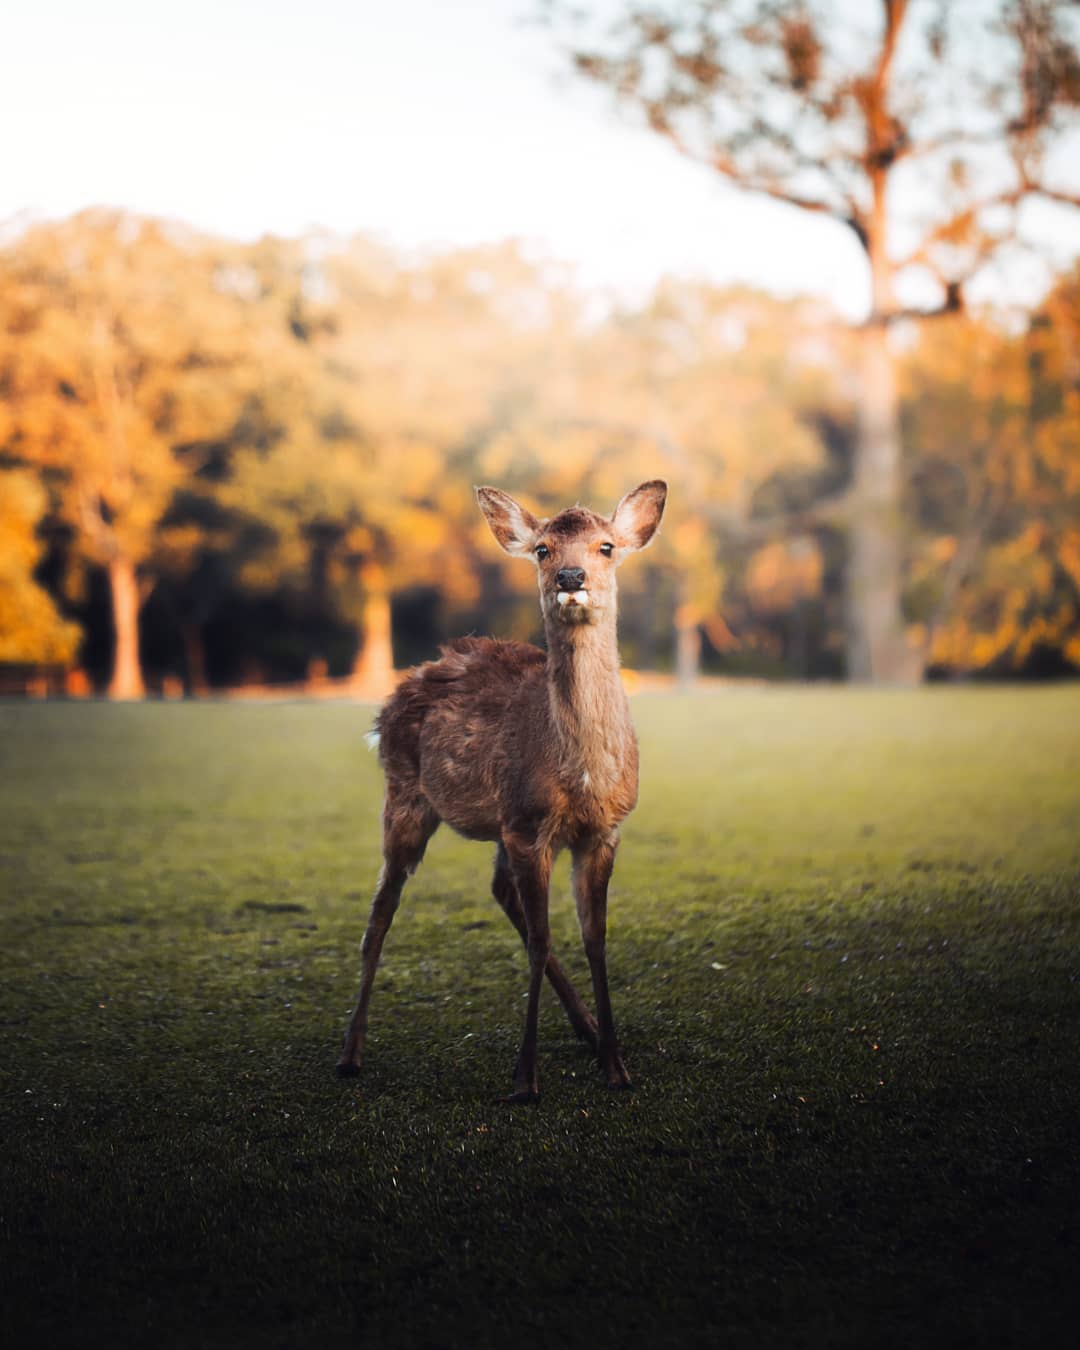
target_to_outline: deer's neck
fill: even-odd
[[[549,697],[552,719],[561,758],[569,771],[600,790],[620,775],[633,735],[628,702],[620,679],[614,615],[595,624],[570,627],[556,620],[547,625]]]

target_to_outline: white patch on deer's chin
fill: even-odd
[[[567,622],[587,622],[590,616],[591,598],[587,589],[580,589],[574,592],[561,591],[557,592],[556,599],[561,618]]]

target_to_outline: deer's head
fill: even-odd
[[[510,555],[530,558],[537,567],[541,606],[546,622],[594,623],[614,610],[616,593],[615,568],[631,553],[644,548],[654,536],[663,512],[667,490],[665,482],[654,480],[641,485],[623,497],[609,519],[579,506],[571,507],[550,518],[539,520],[506,493],[491,487],[475,488],[477,500],[497,541]]]

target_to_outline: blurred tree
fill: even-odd
[[[758,533],[767,536],[774,526],[758,529],[758,496],[796,477],[816,483],[828,471],[825,449],[808,414],[833,392],[837,362],[831,317],[817,303],[780,301],[754,292],[699,283],[667,281],[640,308],[620,310],[581,343],[574,355],[573,403],[565,406],[571,434],[560,439],[564,456],[577,467],[577,489],[599,503],[614,502],[635,478],[665,475],[673,490],[662,534],[632,586],[648,586],[648,563],[674,570],[675,669],[681,684],[691,683],[698,673],[703,629],[719,648],[735,641],[719,616],[730,587]]]
[[[7,461],[35,467],[53,492],[57,511],[73,528],[83,557],[107,571],[116,644],[109,693],[114,698],[139,698],[145,689],[139,655],[139,610],[162,569],[190,556],[197,534],[190,521],[170,523],[166,516],[179,488],[195,481],[221,437],[227,434],[258,375],[248,360],[249,343],[231,294],[218,283],[219,262],[205,240],[181,228],[118,213],[95,211],[22,233],[0,253],[0,382],[6,395],[0,409],[0,446]]]
[[[610,87],[673,145],[740,187],[836,220],[849,229],[863,251],[870,275],[871,313],[860,331],[860,405],[853,479],[841,508],[847,517],[848,561],[846,590],[848,673],[853,679],[905,681],[920,674],[919,654],[906,642],[901,611],[904,539],[898,393],[889,328],[899,318],[959,311],[966,286],[1017,233],[1020,208],[1032,197],[1076,206],[1080,197],[1065,175],[1063,144],[1075,129],[1080,86],[1076,7],[1068,0],[981,0],[968,4],[890,0],[859,6],[832,0],[708,0],[690,5],[671,0],[625,1],[616,24],[591,18],[570,0],[550,0],[545,9],[566,22],[573,62],[580,73]],[[932,294],[925,309],[898,304],[896,284],[912,277]]]
[[[909,600],[928,662],[952,672],[1080,667],[1080,272],[1057,285],[1021,336],[961,317],[927,335],[905,364],[905,432],[913,451],[912,510],[920,526]]]
[[[30,606],[4,623],[49,630],[33,570],[55,589],[89,567],[87,660],[104,649],[100,576],[109,576],[118,641],[113,693],[138,691],[139,596],[154,595],[143,615],[148,660],[169,671],[184,663],[192,690],[208,684],[203,628],[211,634],[213,678],[300,677],[306,664],[352,674],[364,692],[379,693],[393,680],[392,614],[411,656],[426,652],[445,623],[532,637],[538,621],[531,572],[493,556],[468,484],[488,480],[519,494],[542,512],[578,500],[608,510],[632,482],[663,474],[673,487],[663,536],[625,583],[632,599],[624,641],[635,662],[667,661],[675,613],[674,665],[684,683],[695,677],[706,636],[729,668],[808,673],[837,670],[839,569],[856,456],[850,345],[857,341],[824,305],[689,282],[665,282],[642,305],[599,308],[557,269],[507,244],[405,262],[362,241],[319,236],[232,244],[125,217],[95,213],[21,235],[0,252],[0,465],[6,466],[0,524],[12,532],[5,592]],[[962,315],[929,327],[903,358],[904,437],[913,459],[900,505],[911,536],[904,603],[916,655],[940,669],[1031,668],[1044,658],[1076,661],[1078,283],[1074,276],[1054,291],[1023,337]],[[34,539],[42,483],[51,495],[50,555],[39,567]]]
[[[477,462],[478,447],[495,439],[516,379],[523,373],[522,341],[547,325],[547,297],[541,279],[513,246],[465,251],[403,265],[378,254],[362,239],[323,248],[308,269],[306,286],[319,300],[320,320],[305,322],[303,376],[269,394],[259,415],[276,429],[241,448],[221,492],[232,510],[269,526],[264,548],[253,553],[242,570],[245,581],[257,587],[306,588],[356,627],[358,639],[352,679],[368,695],[384,692],[394,679],[390,603],[395,592],[432,583],[453,603],[465,604],[478,594],[474,518],[478,519],[468,486]]]
[[[79,626],[64,620],[46,591],[34,581],[34,572],[44,551],[35,531],[46,509],[46,494],[32,474],[6,469],[0,471],[0,662],[69,665],[74,659],[81,637]]]

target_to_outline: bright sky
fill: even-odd
[[[584,283],[641,292],[667,272],[825,295],[856,317],[866,304],[866,277],[857,245],[841,226],[733,191],[615,113],[606,94],[564,74],[545,30],[525,24],[532,0],[42,0],[13,0],[0,23],[0,220],[25,211],[52,217],[98,203],[175,217],[209,230],[245,238],[270,231],[292,235],[312,226],[369,234],[402,246],[461,245],[518,236],[546,256],[576,265]]]

